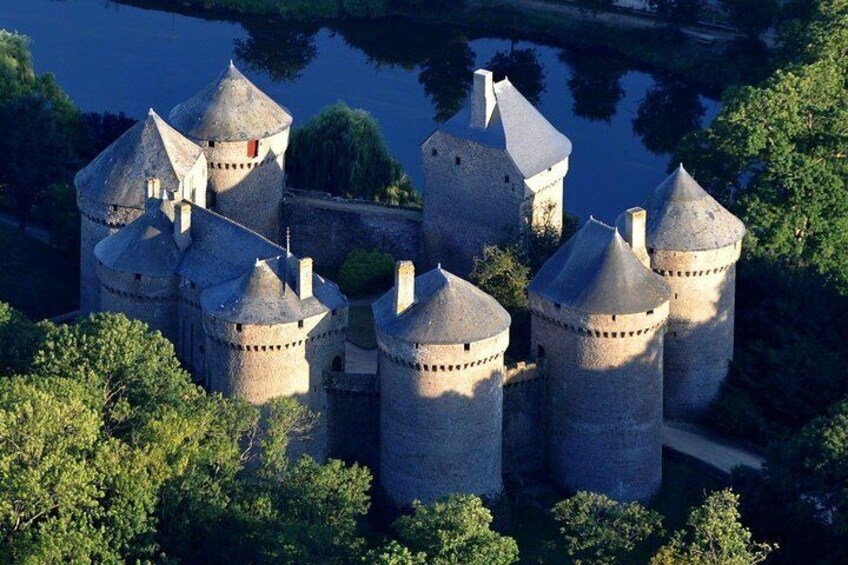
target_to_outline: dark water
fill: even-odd
[[[123,111],[138,119],[151,106],[165,117],[171,108],[213,79],[231,59],[261,88],[292,112],[296,124],[305,122],[325,106],[340,100],[369,111],[379,122],[393,154],[403,164],[417,186],[422,185],[418,144],[461,105],[469,90],[473,70],[483,65],[510,79],[574,145],[570,172],[566,180],[566,207],[574,214],[611,221],[623,208],[639,203],[647,192],[664,178],[670,151],[683,133],[712,119],[720,106],[680,81],[635,70],[626,61],[606,53],[582,52],[523,41],[489,37],[459,27],[422,25],[405,22],[346,24],[325,27],[313,24],[292,25],[253,20],[238,23],[140,9],[103,0],[0,0],[0,26],[30,35],[37,72],[52,72],[74,101],[85,111]]]

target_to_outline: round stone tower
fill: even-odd
[[[528,288],[532,318],[532,344],[548,380],[549,414],[549,462],[554,482],[563,488],[600,492],[621,501],[646,499],[655,493],[661,484],[662,426],[663,333],[668,314],[669,287],[646,267],[616,230],[591,218],[541,269]]]
[[[743,223],[724,208],[701,187],[681,166],[657,188],[647,204],[647,245],[652,269],[665,279],[671,289],[669,325],[665,343],[665,416],[672,419],[695,420],[701,416],[718,394],[726,376],[733,355],[734,333],[736,263],[740,256],[745,227]]]
[[[207,166],[201,149],[167,124],[151,109],[145,120],[139,121],[100,154],[76,175],[77,201],[81,216],[81,241],[80,258],[81,280],[81,310],[85,313],[98,310],[100,306],[100,293],[94,249],[99,242],[144,214],[147,182],[156,178],[161,191],[176,200],[189,199],[202,206],[205,199]]]
[[[373,304],[378,346],[378,369],[381,391],[381,449],[380,480],[384,489],[396,505],[405,506],[418,499],[426,503],[452,493],[469,493],[493,497],[502,491],[502,415],[504,356],[509,340],[510,316],[494,299],[471,284],[439,268],[415,278],[413,263],[398,262],[394,289]]]
[[[101,311],[118,312],[147,323],[151,330],[159,330],[167,338],[176,344],[178,336],[177,330],[179,278],[177,268],[182,256],[174,217],[180,213],[179,208],[189,204],[176,204],[166,199],[151,199],[148,209],[143,215],[121,230],[98,243],[93,250],[98,263],[98,273],[101,291]]]
[[[255,86],[230,62],[229,66],[212,82],[191,98],[173,108],[169,117],[175,127],[202,147],[208,161],[209,175],[207,207],[251,229],[273,241],[278,241],[279,211],[284,183],[284,155],[287,147],[292,117],[288,112]]]
[[[260,405],[277,396],[293,397],[321,416],[316,430],[311,430],[308,445],[293,445],[293,449],[307,451],[319,461],[324,458],[326,425],[323,380],[325,371],[343,371],[348,307],[346,300],[335,284],[313,273],[311,258],[299,259],[290,254],[286,262],[282,257],[257,262],[253,268],[240,277],[205,290],[202,295],[203,323],[206,339],[208,385],[210,390]]]

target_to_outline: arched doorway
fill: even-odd
[[[342,372],[343,370],[343,362],[341,356],[335,356],[333,360],[332,361],[331,370],[334,372]]]

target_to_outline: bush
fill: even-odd
[[[339,272],[338,281],[341,290],[346,294],[353,297],[370,296],[384,291],[391,287],[393,281],[394,261],[391,255],[377,250],[368,251],[361,249],[354,249],[346,258]]]

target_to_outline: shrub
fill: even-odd
[[[340,270],[338,280],[341,290],[346,294],[356,297],[376,294],[387,289],[392,285],[394,261],[391,255],[377,250],[368,251],[361,249],[354,249],[346,258]]]

